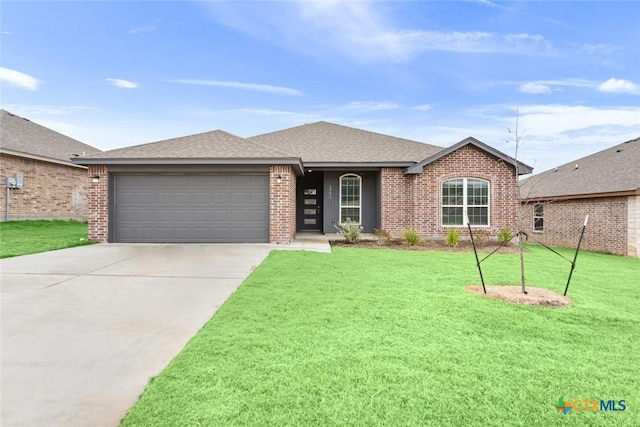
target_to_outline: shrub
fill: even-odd
[[[480,229],[478,230],[473,230],[473,236],[474,242],[477,247],[484,247],[487,243],[489,239],[490,235],[489,231],[484,229]]]
[[[377,240],[378,245],[388,245],[391,239],[391,235],[389,231],[384,229],[379,229],[375,228],[374,230],[374,234]]]
[[[346,242],[352,244],[357,242],[361,240],[361,234],[363,227],[358,223],[352,221],[351,219],[347,219],[343,224],[333,224],[338,231],[345,239]]]
[[[449,247],[457,247],[460,239],[460,231],[457,229],[453,228],[449,228],[446,235],[445,240]]]
[[[512,232],[506,227],[505,227],[500,230],[500,231],[497,236],[498,241],[499,241],[502,246],[506,246],[512,240],[513,236]]]
[[[409,246],[413,246],[420,242],[421,238],[419,234],[413,229],[410,229],[403,232],[406,241]]]

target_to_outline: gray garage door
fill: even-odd
[[[114,240],[118,242],[158,242],[162,243],[177,242],[209,242],[213,243],[232,242],[268,242],[269,205],[268,175],[137,175],[117,174],[114,181],[115,197],[113,210],[115,227]]]

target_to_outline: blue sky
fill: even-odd
[[[1,107],[104,150],[218,129],[245,137],[323,120],[447,147],[471,135],[513,156],[515,123],[519,110],[520,159],[540,172],[640,135],[640,2],[546,2],[496,2],[486,0],[426,2],[272,1],[148,2],[112,1],[57,2],[3,1],[1,5]]]

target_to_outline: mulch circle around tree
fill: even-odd
[[[485,297],[505,301],[511,303],[527,305],[534,305],[550,307],[567,307],[572,303],[569,298],[548,289],[526,286],[527,294],[522,293],[521,286],[497,285],[492,285],[486,286],[487,293],[485,295],[481,285],[469,285],[464,288],[468,291],[479,295]]]

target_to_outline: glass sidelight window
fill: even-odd
[[[340,177],[340,216],[339,221],[341,224],[349,220],[357,223],[361,223],[361,206],[362,184],[362,179],[360,176],[353,174],[347,174]]]

